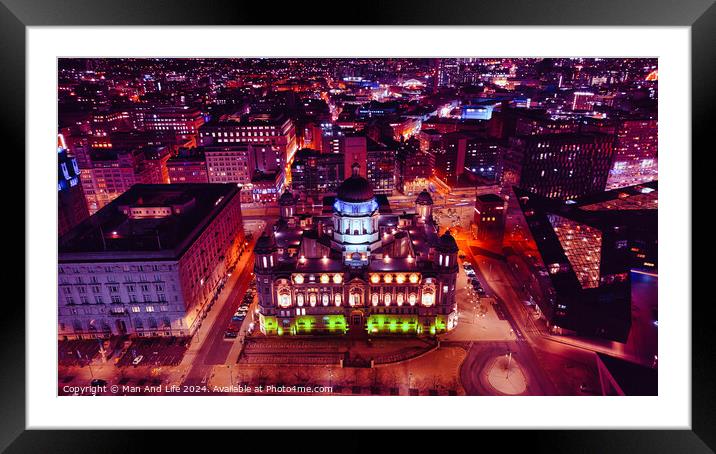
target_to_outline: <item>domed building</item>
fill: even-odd
[[[359,166],[356,162],[352,167],[352,175],[339,186],[333,208],[333,247],[343,252],[343,258],[346,264],[357,266],[367,263],[371,252],[381,245],[379,234],[379,206],[367,179],[359,175]]]
[[[321,216],[295,212],[295,198],[288,190],[280,197],[281,218],[266,236],[260,238],[255,249],[255,270],[259,300],[259,328],[266,335],[295,335],[363,333],[370,334],[434,335],[453,329],[457,323],[457,305],[455,299],[458,246],[449,232],[440,236],[432,214],[433,199],[427,191],[420,193],[415,202],[415,212],[392,213],[386,197],[376,196],[368,180],[359,175],[360,166],[356,162],[352,167],[352,174],[338,187],[335,197],[326,197],[323,204],[326,208]]]

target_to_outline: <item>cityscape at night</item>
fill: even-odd
[[[58,396],[195,395],[447,396],[510,395],[621,396],[658,394],[658,70],[656,58],[61,58],[57,60],[58,267],[57,314]]]

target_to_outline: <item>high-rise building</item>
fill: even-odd
[[[506,174],[512,174],[506,180],[506,184],[514,184],[522,188],[540,195],[553,198],[569,199],[592,193],[604,191],[613,159],[613,138],[603,134],[550,134],[548,135],[520,136],[511,139],[509,148],[506,152],[504,163]]]
[[[83,192],[80,177],[80,170],[75,159],[68,155],[63,143],[62,145],[58,145],[58,235],[62,235],[89,216],[86,199]],[[64,139],[59,140],[63,142]]]
[[[549,199],[516,187],[515,193],[540,257],[542,269],[535,272],[535,278],[539,283],[542,295],[536,300],[551,329],[555,333],[576,333],[580,335],[602,337],[625,343],[632,324],[630,270],[636,268],[656,270],[657,230],[657,190],[656,181],[642,185],[594,194],[569,200]]]
[[[140,185],[134,186],[96,213],[60,237],[58,271],[59,339],[105,338],[114,335],[159,336],[188,336],[195,332],[210,302],[225,281],[228,269],[236,262],[244,245],[241,211],[238,188],[232,184],[188,184]]]
[[[391,195],[395,188],[396,175],[395,174],[395,163],[398,144],[391,141],[389,146],[381,142],[376,142],[368,138],[367,141],[367,169],[366,176],[376,194],[380,194]]]
[[[292,180],[292,189],[304,200],[311,199],[313,203],[318,203],[327,195],[335,195],[336,190],[343,180],[344,158],[343,154],[331,153],[321,153],[317,150],[307,149],[301,149],[296,154],[291,168]]]
[[[469,171],[482,179],[486,183],[494,183],[499,181],[501,173],[502,162],[502,158],[504,154],[504,147],[501,141],[493,139],[485,139],[478,137],[468,139],[465,145],[464,170]]]
[[[653,118],[643,118],[641,119],[628,119],[617,121],[614,157],[614,163],[610,172],[607,184],[607,189],[612,189],[639,184],[658,179],[658,121]]]

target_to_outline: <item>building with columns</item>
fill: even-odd
[[[227,272],[236,262],[245,246],[239,192],[235,184],[167,184],[163,185],[135,185],[106,206],[59,238],[58,289],[58,305],[59,339],[81,339],[104,338],[115,335],[150,336],[190,336],[196,331],[212,300],[216,297],[227,277]]]
[[[296,198],[287,191],[280,197],[281,216],[277,223],[257,241],[255,249],[255,270],[260,316],[260,329],[265,335],[350,334],[382,335],[386,334],[433,335],[451,330],[457,325],[456,280],[458,269],[458,246],[448,231],[441,236],[432,215],[432,199],[426,190],[417,197],[415,213],[393,214],[385,198],[376,198],[368,180],[361,175],[358,163],[352,165],[352,174],[338,188],[336,197],[323,201],[331,208],[330,212],[317,216],[296,212]]]

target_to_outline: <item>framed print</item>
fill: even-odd
[[[7,303],[3,408],[2,447],[10,452],[91,451],[124,452],[155,437],[138,429],[295,429],[406,429],[481,429],[477,436],[528,450],[568,452],[713,452],[714,391],[705,303],[691,297],[691,142],[705,137],[713,76],[714,8],[711,1],[607,3],[510,1],[493,4],[408,2],[356,5],[292,5],[271,10],[255,4],[171,2],[25,2],[2,0],[2,25],[8,149],[25,149],[25,306]],[[157,446],[182,449],[185,439],[177,432]],[[344,442],[367,444],[360,432],[337,436]],[[334,20],[319,21],[312,13],[326,9]],[[288,438],[277,437],[270,445],[286,450]]]

